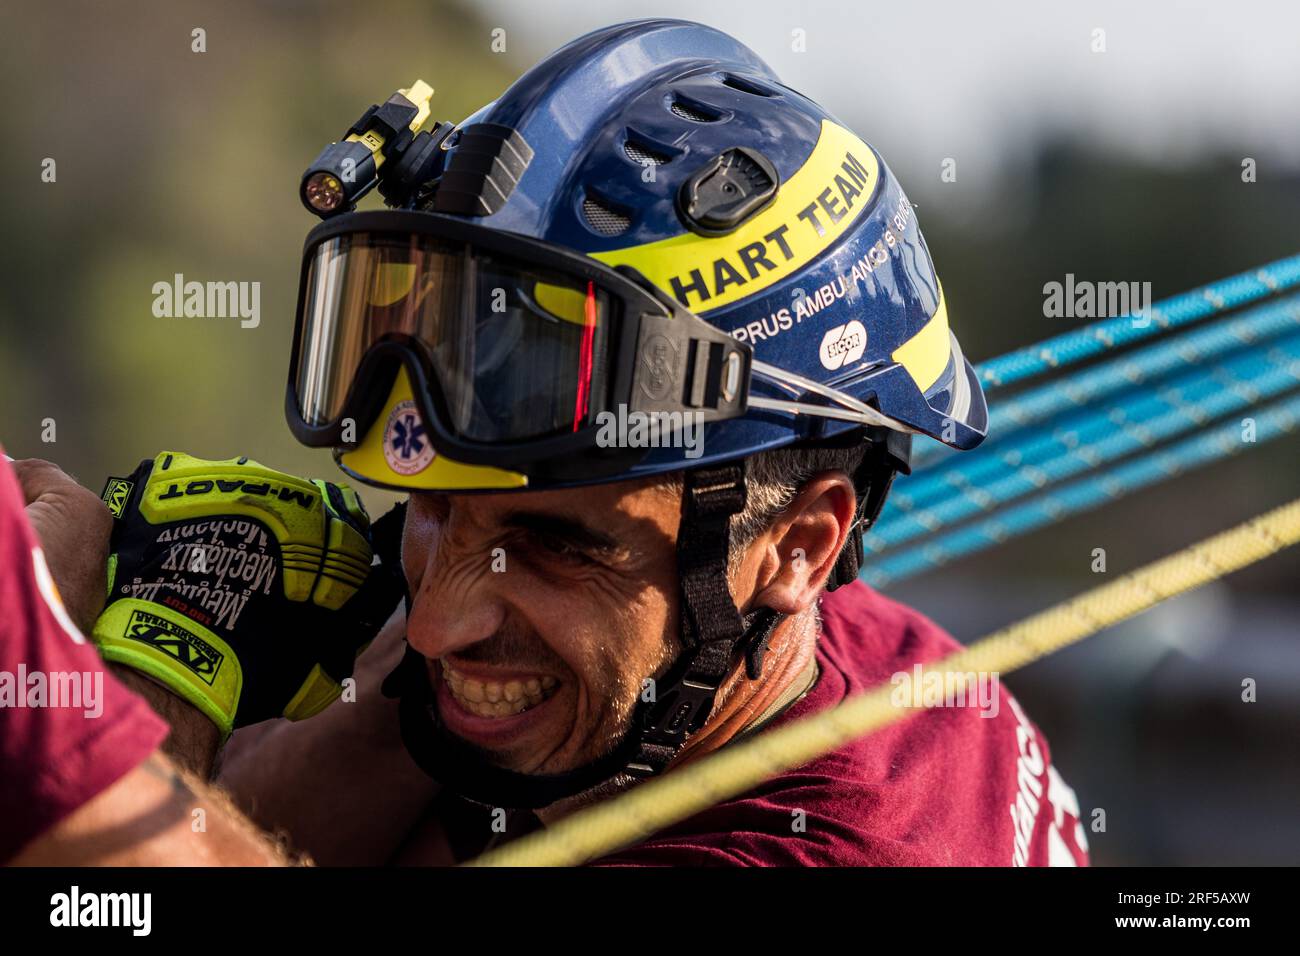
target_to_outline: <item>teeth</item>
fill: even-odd
[[[468,678],[457,671],[444,659],[441,663],[445,681],[459,704],[470,712],[479,716],[496,718],[516,715],[544,701],[558,685],[557,679],[549,676],[504,682],[484,682]]]

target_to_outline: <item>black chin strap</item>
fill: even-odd
[[[426,659],[408,646],[402,661],[383,683],[384,694],[400,698],[399,711],[403,742],[417,765],[434,779],[468,799],[496,807],[537,809],[582,792],[623,773],[646,778],[664,770],[711,714],[721,685],[733,667],[739,651],[744,653],[747,677],[757,679],[768,643],[782,616],[765,607],[742,620],[727,584],[731,517],[743,510],[746,495],[743,461],[684,473],[683,505],[677,545],[683,651],[650,693],[643,693],[634,711],[629,731],[608,755],[567,772],[549,775],[517,773],[492,765],[483,754],[447,732],[438,715]]]
[[[677,543],[677,559],[680,584],[680,633],[684,649],[665,677],[655,683],[654,699],[642,718],[639,752],[626,768],[629,773],[642,777],[660,773],[683,747],[688,736],[703,726],[712,712],[720,686],[733,667],[738,647],[755,643],[751,657],[759,663],[777,619],[771,611],[749,625],[763,632],[760,640],[748,640],[747,622],[743,621],[729,589],[727,574],[730,545],[730,518],[744,509],[746,498],[744,462],[726,464],[685,472],[681,518]]]

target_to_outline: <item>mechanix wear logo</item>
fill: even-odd
[[[210,644],[173,621],[160,616],[137,610],[132,613],[124,633],[125,638],[141,642],[175,659],[189,668],[207,684],[212,685],[224,659],[224,655]]]
[[[291,502],[308,511],[316,507],[319,498],[313,491],[285,486],[277,486],[268,481],[252,483],[242,479],[217,479],[190,480],[182,489],[179,484],[169,483],[165,491],[157,492],[158,484],[151,485],[151,495],[157,502],[170,501],[187,496],[203,496],[215,493],[233,495],[238,492],[241,498],[252,495],[274,498],[280,501]]]
[[[121,517],[134,486],[132,482],[119,478],[109,478],[101,498],[107,505],[109,511],[115,519]]]

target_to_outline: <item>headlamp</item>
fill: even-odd
[[[351,211],[359,200],[379,182],[379,168],[389,159],[400,161],[416,145],[415,155],[428,156],[432,132],[418,132],[430,115],[430,100],[435,90],[419,79],[408,89],[397,90],[383,105],[372,105],[350,129],[343,139],[327,146],[303,174],[300,186],[300,196],[307,210],[322,218]],[[436,124],[434,134],[442,127],[451,130],[446,124]]]

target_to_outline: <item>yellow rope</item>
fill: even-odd
[[[894,688],[887,683],[844,701],[840,705],[766,732],[701,759],[469,862],[474,866],[552,866],[577,865],[635,843],[710,806],[747,791],[772,776],[801,765],[852,740],[905,717],[913,709],[891,703]],[[928,673],[944,674],[957,688],[965,685],[959,675],[981,672],[1006,673],[1126,619],[1162,601],[1262,559],[1300,540],[1300,503],[1299,499],[999,631],[924,669],[921,686],[928,686]]]

